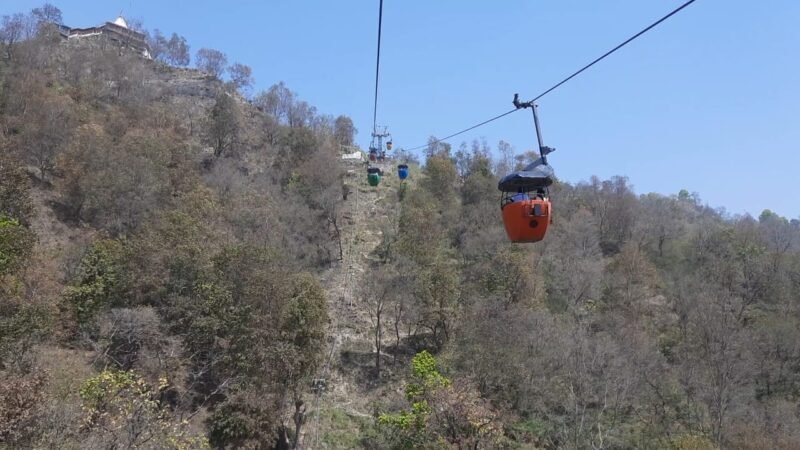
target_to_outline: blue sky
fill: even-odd
[[[627,175],[638,193],[675,194],[681,189],[698,192],[705,203],[736,213],[758,214],[766,207],[793,219],[800,214],[800,1],[699,0],[679,14],[539,101],[545,143],[559,149],[550,159],[559,177],[573,183],[595,176]],[[683,2],[679,0],[553,0],[459,1],[385,0],[379,124],[389,125],[396,147],[411,147],[425,143],[429,135],[443,136],[507,110],[515,91],[529,99]],[[144,20],[145,27],[185,35],[194,51],[204,46],[222,50],[233,60],[253,66],[258,91],[280,80],[323,113],[351,115],[360,131],[357,141],[366,147],[371,127],[378,1],[244,0],[238,1],[138,0],[54,0],[69,26],[90,26],[114,19],[118,13]],[[535,138],[529,111],[517,113],[459,137],[452,144],[483,137],[494,147],[503,138],[519,152],[534,148]],[[24,0],[3,0],[0,14],[25,11],[43,2]]]

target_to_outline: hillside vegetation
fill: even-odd
[[[56,31],[61,12],[49,5],[2,19],[0,55],[0,448],[339,448],[792,449],[800,443],[800,223],[765,210],[758,218],[728,215],[704,205],[695,193],[637,195],[624,177],[553,186],[555,220],[546,240],[534,245],[509,244],[500,220],[497,178],[537,155],[517,155],[501,140],[495,160],[486,142],[463,143],[456,149],[432,139],[421,164],[408,154],[396,155],[413,166],[410,180],[400,183],[388,162],[381,186],[368,187],[362,164],[342,162],[339,147],[352,145],[356,130],[348,117],[321,114],[281,83],[254,94],[250,68],[213,49],[199,49],[193,70],[185,38],[149,32],[154,61],[106,40],[63,40]]]

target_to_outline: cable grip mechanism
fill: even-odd
[[[512,102],[517,109],[531,108],[533,113],[534,122],[539,148],[539,152],[543,163],[547,165],[547,160],[546,155],[555,151],[555,148],[548,147],[544,145],[539,123],[537,111],[538,106],[532,101],[524,102],[520,102],[518,93],[514,93],[514,98]]]
[[[516,93],[514,95],[513,104],[516,108],[517,109],[533,107],[534,105],[532,101],[526,102],[520,102],[519,99],[519,95],[520,94]]]

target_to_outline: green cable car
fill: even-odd
[[[380,182],[382,173],[380,169],[376,167],[371,167],[367,169],[368,175],[368,182],[370,186],[378,186]]]

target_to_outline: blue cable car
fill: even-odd
[[[408,176],[409,174],[409,170],[408,165],[404,164],[400,164],[399,166],[398,164],[398,176],[400,180],[405,180]]]

